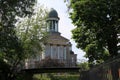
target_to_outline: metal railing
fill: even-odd
[[[24,62],[23,63],[22,68],[25,69],[39,68],[44,67],[76,67],[77,63],[77,62],[75,59],[74,61],[70,60],[58,59],[49,59],[47,60],[27,60]]]

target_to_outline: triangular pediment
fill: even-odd
[[[48,38],[47,43],[51,44],[62,45],[68,45],[69,40],[68,39],[64,37],[59,34],[60,35],[56,34],[58,35],[54,34],[51,34],[53,35],[49,35]]]

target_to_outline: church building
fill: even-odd
[[[64,63],[64,66],[67,67],[74,67],[76,66],[77,58],[77,54],[74,54],[73,50],[72,52],[72,45],[70,41],[66,38],[60,35],[62,34],[59,31],[59,23],[60,17],[59,19],[57,11],[52,8],[48,15],[46,22],[48,35],[46,43],[44,45],[44,52],[43,52],[41,56],[41,54],[37,54],[36,57],[31,57],[33,58],[27,59],[25,61],[25,68],[36,68],[34,67],[39,66],[42,61],[43,60],[47,58],[48,58],[59,61],[60,63]]]
[[[77,55],[78,54],[74,54],[74,52],[72,50],[72,45],[68,39],[60,35],[62,34],[59,32],[59,23],[60,17],[59,19],[57,11],[52,8],[48,15],[48,17],[46,21],[47,21],[47,28],[48,36],[47,43],[45,45],[45,49],[44,58],[49,57],[52,59],[57,59],[62,62],[64,62],[66,66],[74,66],[76,65]]]

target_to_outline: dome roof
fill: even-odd
[[[49,13],[48,16],[48,18],[58,18],[58,14],[56,10],[52,8]]]

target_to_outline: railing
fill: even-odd
[[[39,68],[40,68],[43,67],[41,68],[46,67],[76,67],[77,63],[77,62],[75,59],[74,61],[70,60],[58,59],[47,59],[45,60],[27,60],[23,63],[22,67],[25,69]]]

